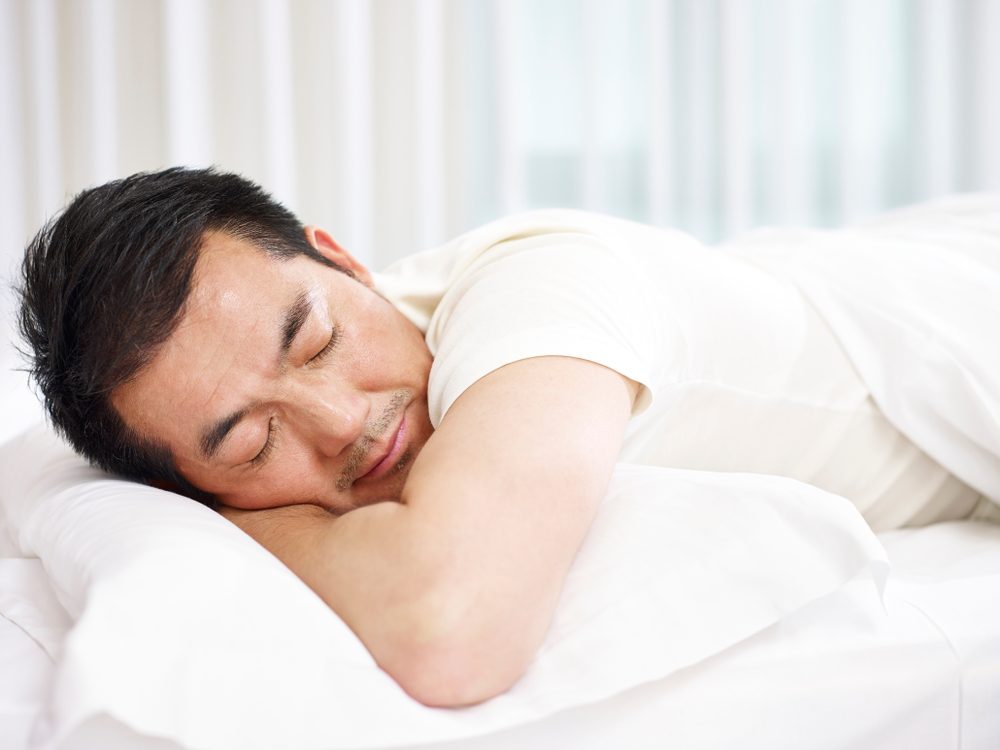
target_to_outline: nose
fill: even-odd
[[[318,451],[328,457],[335,457],[357,442],[364,433],[370,412],[370,401],[367,395],[346,389],[338,389],[332,392],[326,389],[304,388],[300,392],[291,394],[297,413],[297,419],[305,439]]]

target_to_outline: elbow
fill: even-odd
[[[439,589],[436,594],[423,599],[420,606],[410,611],[409,627],[402,631],[406,635],[393,651],[396,657],[386,670],[411,697],[429,707],[457,707],[477,704],[506,692],[522,677],[534,657],[537,639],[526,637],[517,619],[506,616],[472,597],[456,596],[454,590],[444,593]]]
[[[424,585],[411,587],[416,592],[393,618],[394,626],[380,653],[373,652],[379,665],[415,700],[430,707],[460,707],[478,704],[508,691],[523,675],[532,661],[546,629],[537,627],[538,623],[496,604],[506,599],[497,592],[485,592],[478,586],[470,587],[468,579],[454,576],[451,564],[438,563],[430,566],[431,572],[423,576]]]
[[[478,704],[509,690],[523,674],[527,665],[522,660],[498,659],[496,654],[481,648],[469,648],[456,638],[429,648],[425,647],[412,655],[392,676],[411,697],[428,707],[460,707]]]

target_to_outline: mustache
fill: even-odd
[[[340,477],[337,482],[337,489],[344,492],[350,487],[374,446],[378,443],[384,434],[394,423],[398,414],[412,398],[412,392],[408,389],[399,389],[393,393],[388,403],[377,417],[368,424],[365,433],[351,450]]]

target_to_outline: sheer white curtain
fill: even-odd
[[[540,205],[575,206],[683,228],[711,241],[761,223],[837,224],[887,207],[958,190],[1000,188],[1000,3],[989,0],[25,0],[0,0],[0,240],[8,269],[29,235],[77,190],[116,176],[174,164],[219,165],[259,180],[308,221],[325,225],[363,260],[376,267],[504,213]]]

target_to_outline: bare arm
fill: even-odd
[[[379,503],[336,517],[315,506],[296,506],[264,511],[226,513],[280,558],[330,605],[359,636],[379,664],[418,700],[435,706],[475,703],[507,690],[527,667],[548,629],[567,572],[606,489],[638,386],[612,370],[587,361],[563,357],[541,357],[512,363],[481,379],[460,396],[418,456],[403,491],[402,503]]]

